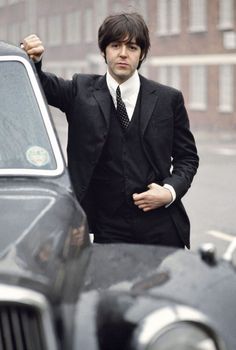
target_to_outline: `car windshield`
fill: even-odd
[[[35,91],[32,82],[28,74],[27,69],[23,59],[19,60],[4,60],[0,59],[0,75],[1,79],[0,90],[0,124],[0,175],[4,169],[18,169],[18,174],[22,173],[35,174],[45,171],[56,170],[58,165],[54,153],[51,141],[39,103],[37,96],[37,92],[41,98],[40,103],[44,105],[45,111],[47,111],[39,89],[37,83],[35,85],[39,92]],[[32,69],[28,62],[25,60],[28,65]],[[33,78],[37,81],[32,73]],[[47,114],[48,124],[49,119]]]

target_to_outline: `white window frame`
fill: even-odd
[[[207,31],[207,0],[189,0],[189,22],[190,20],[189,27],[189,31],[194,33],[203,32]]]
[[[88,43],[92,43],[93,41],[94,26],[93,17],[93,12],[92,8],[86,8],[85,11],[84,15],[84,19],[85,37],[85,42]]]
[[[181,11],[180,0],[171,0],[170,5],[170,34],[179,34],[181,30],[180,25]]]
[[[220,65],[219,68],[219,106],[218,108],[220,112],[227,113],[232,113],[234,110],[234,66],[232,65]]]
[[[180,26],[181,8],[181,4],[180,0],[157,0],[157,35],[161,36],[168,35],[172,35],[179,34],[180,32]]]
[[[7,40],[7,33],[8,35],[7,27],[5,23],[0,23],[0,36],[2,40]]]
[[[62,18],[60,14],[56,15],[54,15],[49,17],[48,20],[48,45],[53,46],[59,46],[62,42]]]
[[[94,9],[96,16],[95,24],[96,24],[95,28],[99,28],[103,21],[106,16],[107,16],[108,12],[108,0],[98,0],[100,1],[95,1],[94,5]]]
[[[167,19],[168,9],[168,4],[167,0],[157,0],[157,34],[160,36],[169,34],[168,33],[168,23]]]
[[[40,37],[42,41],[46,43],[47,41],[47,21],[46,17],[39,17],[38,22],[38,32]]]
[[[166,66],[164,65],[158,67],[158,75],[157,80],[161,83],[166,85],[171,86],[177,89],[180,89],[181,80],[180,71],[180,67],[175,65]]]
[[[66,14],[66,29],[65,40],[67,44],[77,44],[81,42],[82,32],[81,33],[82,28],[81,21],[82,17],[81,10],[77,10],[77,11],[70,12]]]
[[[18,22],[12,22],[12,23],[8,25],[8,40],[12,43],[16,45],[18,45],[20,41],[21,37],[20,36],[21,32],[20,31],[20,23]]]
[[[207,76],[207,66],[201,65],[197,65],[195,66],[191,66],[190,69],[190,101],[189,105],[192,110],[206,111],[207,107],[207,85],[208,81]]]
[[[236,6],[234,0],[219,0],[219,25],[218,25],[220,30],[226,30],[233,29],[234,27],[234,19],[235,21],[234,15],[236,8],[233,8]]]

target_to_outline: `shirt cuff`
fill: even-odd
[[[171,192],[172,197],[172,201],[165,206],[167,208],[169,206],[175,201],[176,197],[176,193],[174,189],[171,185],[167,184],[163,184],[165,185],[163,187],[167,189]]]

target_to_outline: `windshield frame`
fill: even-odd
[[[31,84],[34,95],[38,105],[39,110],[41,114],[42,120],[44,124],[56,163],[56,168],[51,170],[47,169],[41,169],[37,168],[33,169],[19,168],[0,168],[0,177],[5,176],[32,176],[55,177],[61,175],[65,169],[65,165],[61,149],[58,142],[58,139],[55,133],[54,127],[51,120],[45,99],[42,94],[39,84],[32,67],[29,61],[23,57],[15,55],[6,55],[4,56],[0,56],[0,62],[11,62],[16,61],[22,63],[24,66],[29,79],[29,83]]]

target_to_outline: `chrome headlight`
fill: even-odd
[[[220,350],[224,350],[226,349],[222,342],[209,324],[208,320],[200,313],[190,308],[182,306],[177,306],[173,307],[167,307],[156,311],[147,316],[141,323],[135,332],[133,340],[132,349],[139,350]]]

